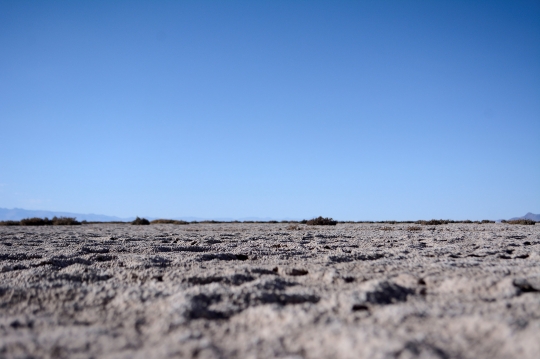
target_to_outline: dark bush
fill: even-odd
[[[510,220],[506,222],[509,224],[526,225],[535,225],[536,223],[535,221],[528,219],[518,219],[516,220]]]
[[[20,222],[18,221],[8,220],[6,221],[0,221],[0,226],[16,226],[20,225]]]
[[[38,217],[22,219],[19,223],[21,225],[33,226],[50,225],[80,225],[81,223],[77,221],[75,217],[58,217],[54,216],[50,221],[47,217],[43,218],[38,218]]]
[[[190,223],[182,220],[160,219],[157,219],[150,222],[152,224],[169,224],[186,225]]]
[[[147,219],[143,218],[136,217],[136,219],[130,223],[133,225],[149,225],[150,223]]]
[[[416,222],[417,224],[428,225],[441,225],[451,223],[451,221],[449,220],[439,220],[433,219],[428,221],[422,220],[420,220]]]
[[[52,221],[51,221],[53,225],[79,225],[82,224],[75,219],[77,218],[72,217],[53,217]]]
[[[324,218],[321,216],[317,217],[319,218],[314,218],[305,222],[308,225],[336,225],[337,223],[337,221],[336,221],[331,218]]]
[[[487,220],[483,220],[480,222],[484,224],[491,223],[495,223],[495,221]]]
[[[29,218],[23,219],[20,221],[20,225],[32,226],[51,225],[52,225],[52,221],[47,218],[48,217],[43,218],[33,217],[34,218]]]

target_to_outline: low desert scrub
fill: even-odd
[[[387,231],[392,231],[393,229],[392,227],[388,226],[383,226],[385,227],[380,227],[380,230]]]
[[[535,221],[528,219],[518,219],[516,220],[510,220],[505,222],[505,223],[517,225],[535,225],[536,223]]]
[[[422,220],[417,221],[417,224],[428,225],[440,225],[452,223],[455,221],[447,220],[439,220],[433,219],[428,221]]]
[[[149,225],[150,223],[147,219],[143,218],[136,217],[136,219],[130,223],[133,225]]]
[[[153,220],[149,223],[154,224],[171,224],[182,225],[186,225],[190,223],[182,220],[163,219],[155,219],[157,220]]]
[[[0,226],[16,226],[20,225],[19,221],[8,220],[6,221],[0,221]]]
[[[56,216],[51,219],[46,218],[40,218],[36,217],[23,219],[19,221],[19,225],[30,226],[56,225],[80,225],[81,223],[77,221],[75,217],[56,217]],[[15,224],[10,224],[13,225]]]
[[[53,217],[52,222],[53,225],[79,225],[82,224],[75,219],[77,218],[71,217]]]
[[[336,225],[337,223],[337,221],[336,221],[331,218],[324,218],[321,216],[317,217],[319,218],[314,218],[305,222],[308,225]]]
[[[425,225],[434,225],[455,224],[460,224],[458,223],[470,224],[474,223],[476,224],[480,224],[495,223],[495,221],[489,220],[476,221],[466,220],[461,221],[437,219],[433,219],[428,221],[424,220],[419,220],[415,222],[416,224]]]
[[[48,217],[42,218],[35,217],[31,218],[27,218],[20,220],[20,225],[29,226],[37,226],[48,225],[52,225],[52,221],[47,218]]]
[[[409,231],[421,231],[422,229],[422,227],[418,226],[410,226],[406,229]]]

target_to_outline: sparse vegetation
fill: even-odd
[[[416,222],[417,224],[428,225],[441,225],[446,224],[454,222],[450,220],[439,220],[433,219],[428,221],[422,220],[420,220]]]
[[[421,231],[422,229],[422,227],[418,226],[410,226],[406,229],[409,231]]]
[[[163,219],[157,219],[150,222],[152,224],[169,224],[184,225],[188,225],[189,223],[189,222],[181,220]]]
[[[0,221],[0,226],[18,226],[20,224],[19,221],[8,220],[6,221]]]
[[[536,223],[537,222],[529,219],[518,219],[516,220],[510,220],[505,223],[519,225],[535,225]]]
[[[33,217],[34,218],[29,218],[23,219],[20,221],[20,225],[31,226],[51,225],[52,225],[52,221],[47,218],[48,217],[43,218]]]
[[[136,219],[130,223],[133,225],[149,225],[150,223],[147,219],[143,218],[136,217]]]
[[[495,221],[489,220],[476,221],[466,220],[459,221],[451,220],[445,220],[441,219],[437,220],[433,219],[428,221],[424,220],[419,220],[415,222],[414,223],[422,225],[434,225],[455,224],[471,224],[473,223],[478,224],[482,224],[495,223]],[[403,222],[401,223],[405,223],[407,222]]]
[[[336,225],[339,221],[321,216],[310,220],[294,221],[277,221],[273,220],[267,221],[259,221],[247,220],[242,222],[233,220],[233,221],[206,220],[200,221],[188,221],[168,219],[157,219],[150,222],[146,219],[137,217],[131,224],[136,225],[161,224],[169,224],[184,225],[201,223],[208,224],[235,223],[253,223],[262,224],[267,223],[274,224],[278,223],[287,224],[330,225]],[[19,221],[8,220],[4,221],[0,221],[0,226],[15,226],[19,225],[30,226],[57,225],[66,225],[97,224],[103,223],[112,224],[122,224],[130,222],[112,221],[108,222],[90,221],[77,221],[76,218],[66,217],[53,217],[52,219],[35,217],[33,218],[26,218]],[[385,221],[341,221],[338,223],[379,224],[383,224],[388,226],[379,227],[380,230],[389,231],[395,229],[387,225],[404,224],[429,225],[460,224],[490,224],[496,222],[491,220],[474,221],[468,220],[453,220],[434,219],[430,220],[406,221],[397,221],[393,220]],[[520,219],[511,221],[503,220],[500,222],[511,224],[533,225],[538,222],[527,219]],[[291,229],[294,225],[286,228]],[[408,228],[417,228],[414,226]]]
[[[75,217],[56,217],[56,216],[51,219],[47,218],[48,217],[42,218],[35,217],[31,218],[26,218],[19,221],[10,221],[0,222],[3,225],[15,225],[32,226],[55,225],[79,225],[82,223],[77,221]]]
[[[53,225],[79,225],[82,224],[75,219],[77,218],[71,217],[53,217],[52,222]]]
[[[331,218],[327,217],[328,218],[322,218],[324,217],[320,216],[319,217],[311,219],[306,221],[305,224],[310,225],[336,225],[337,223],[337,221],[336,221]]]

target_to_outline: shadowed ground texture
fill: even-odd
[[[287,229],[288,224],[209,224],[136,226],[117,224],[98,224],[72,227],[0,227],[0,358],[161,358],[178,357],[225,358],[537,358],[540,348],[540,227],[499,224],[461,224],[422,226],[420,230],[410,230],[412,225],[342,224],[330,227],[299,226],[295,229]]]

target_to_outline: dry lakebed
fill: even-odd
[[[144,226],[124,224],[91,224],[76,226],[0,226],[0,358],[359,358],[540,358],[540,225],[472,224],[423,225],[413,231],[407,223],[395,225],[340,223],[336,226],[292,226],[288,224],[201,223],[185,225],[164,224]]]

